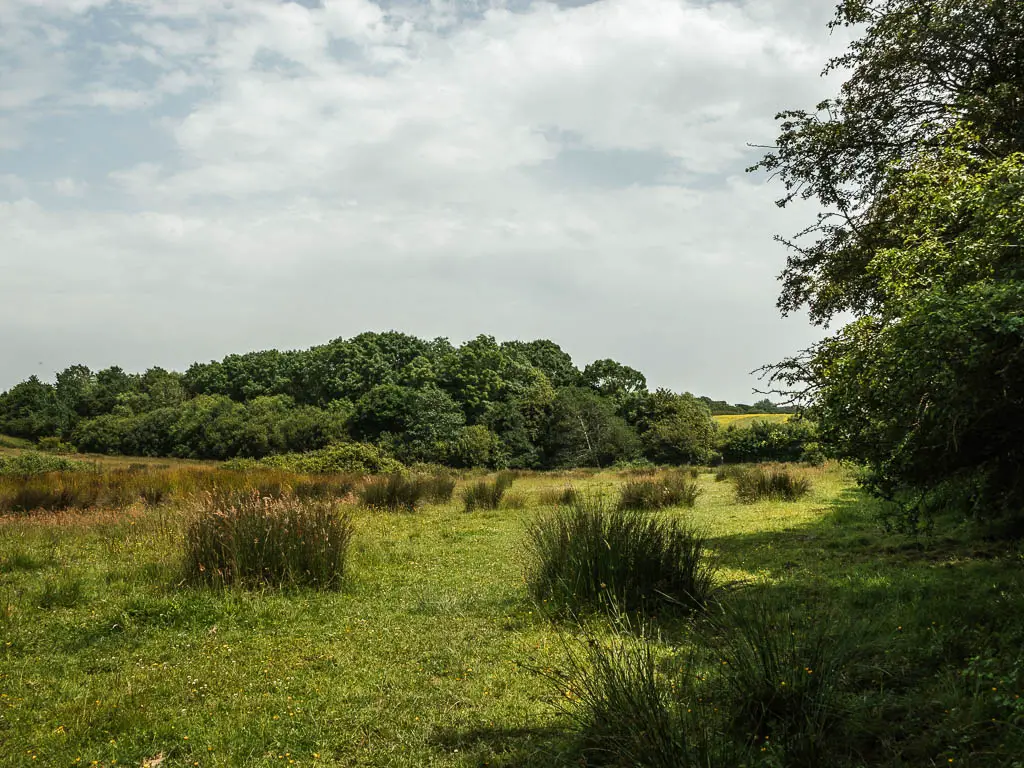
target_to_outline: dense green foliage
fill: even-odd
[[[868,466],[867,483],[879,495],[902,503],[910,521],[937,505],[981,516],[1019,518],[1024,507],[1024,366],[1024,273],[1020,254],[1024,237],[1024,4],[993,0],[849,0],[839,5],[837,24],[866,24],[862,37],[831,66],[851,70],[839,98],[821,105],[816,113],[786,112],[777,148],[759,164],[782,178],[789,196],[814,197],[829,210],[808,233],[818,238],[809,245],[793,246],[779,304],[787,312],[806,305],[815,321],[828,322],[849,311],[856,317],[844,329],[774,369],[775,382],[811,406],[822,446],[834,456],[856,460]]]
[[[787,422],[777,423],[762,421],[756,421],[748,427],[727,427],[719,437],[718,448],[724,461],[730,463],[745,463],[767,461],[799,461],[808,459],[808,452],[814,449],[816,434],[814,424],[804,420],[791,420]]]
[[[550,340],[500,342],[482,335],[456,348],[443,338],[427,341],[397,332],[368,333],[305,350],[255,352],[191,366],[183,375],[157,368],[133,375],[115,367],[96,372],[78,364],[58,373],[53,385],[32,377],[0,395],[0,433],[44,442],[56,451],[70,446],[89,453],[212,459],[268,459],[267,464],[309,472],[389,472],[404,464],[431,463],[456,467],[533,468],[604,466],[641,459],[660,464],[701,463],[712,459],[716,434],[710,413],[719,407],[744,412],[753,406],[735,406],[662,389],[650,392],[643,373],[610,359],[597,360],[579,371],[569,356]],[[381,456],[359,464],[324,458],[324,468],[313,466],[331,450],[362,452],[366,448],[338,449],[341,445],[372,444]],[[764,400],[755,407],[770,413],[778,408]],[[304,460],[296,457],[313,452],[319,458]]]

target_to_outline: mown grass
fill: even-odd
[[[549,621],[528,596],[524,580],[525,526],[569,483],[581,493],[615,499],[624,479],[613,472],[521,476],[514,487],[526,506],[464,513],[459,486],[448,503],[422,505],[415,515],[392,515],[351,504],[354,531],[342,588],[244,589],[227,586],[191,586],[183,582],[182,559],[188,507],[174,496],[156,503],[0,517],[0,740],[4,766],[136,765],[163,754],[163,766],[575,766],[600,762],[591,747],[610,732],[586,730],[553,680],[568,680],[576,645],[589,635],[612,643],[623,637],[598,618],[587,632]],[[780,666],[747,664],[751,679],[711,671],[761,645],[715,646],[715,606],[704,621],[708,642],[699,646],[691,624],[658,619],[634,658],[660,700],[686,680],[678,669],[697,647],[710,649],[694,669],[720,709],[760,689],[755,709],[736,712],[735,731],[685,732],[694,748],[725,754],[743,745],[762,712],[786,726],[786,712],[829,714],[807,731],[812,746],[828,741],[827,766],[1013,766],[1023,752],[1024,692],[1024,558],[1018,548],[958,531],[914,539],[882,532],[875,505],[864,501],[842,470],[810,468],[811,492],[796,502],[737,503],[732,483],[716,483],[710,473],[697,478],[702,492],[693,508],[649,513],[705,529],[726,587],[719,599],[722,612],[760,593],[774,608],[769,627],[826,625],[856,640],[857,660],[841,667],[827,700],[806,697],[779,716],[772,690],[758,683],[813,656],[779,646]],[[786,755],[758,744],[751,765],[785,765]],[[575,654],[590,671],[595,661]]]

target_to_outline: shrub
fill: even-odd
[[[186,532],[184,567],[187,578],[194,583],[257,585],[304,585],[330,589],[337,589],[343,581],[353,528],[348,515],[339,512],[335,505],[318,501],[303,501],[293,498],[272,499],[253,494],[237,499],[232,506],[224,506],[212,495],[206,497]]]
[[[804,458],[805,452],[813,447],[816,436],[816,429],[812,423],[802,419],[793,419],[782,423],[756,420],[748,427],[729,427],[721,434],[719,447],[725,461],[733,463],[768,461],[798,461]]]
[[[676,520],[665,520],[631,511],[608,511],[601,497],[592,497],[533,520],[527,529],[528,561],[526,580],[530,594],[539,602],[549,601],[556,610],[572,610],[614,599],[623,609],[632,610],[654,605],[693,609],[705,605],[713,593],[715,570],[710,563],[704,536]]]
[[[794,501],[809,493],[811,486],[810,481],[805,477],[796,474],[786,467],[769,467],[757,466],[736,473],[733,477],[736,487],[738,500],[743,503],[754,503],[760,500]]]
[[[292,472],[314,474],[355,474],[362,475],[400,473],[404,468],[400,462],[384,453],[379,447],[368,443],[345,442],[333,444],[322,449],[304,453],[293,453],[270,456],[260,460],[256,465],[287,470]],[[247,468],[252,465],[238,467]]]
[[[402,509],[412,512],[419,505],[427,494],[427,485],[422,478],[409,477],[400,473],[396,473],[387,476],[372,478],[366,481],[359,490],[360,502],[365,506],[376,509],[384,509],[394,511]]]
[[[483,479],[469,485],[463,490],[463,499],[466,512],[471,512],[477,509],[497,509],[505,492],[513,483],[515,476],[512,472],[500,472],[493,481]]]
[[[38,450],[44,452],[54,454],[70,454],[75,453],[75,447],[72,445],[63,441],[58,437],[44,437],[39,439],[37,446]]]
[[[89,464],[46,454],[35,451],[30,451],[11,456],[0,455],[0,475],[33,475],[57,472],[75,472],[92,469]]]
[[[656,510],[676,506],[693,507],[702,490],[697,483],[680,472],[673,472],[657,480],[630,480],[621,488],[618,506],[619,510]]]

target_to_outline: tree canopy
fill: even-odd
[[[461,466],[532,468],[585,465],[601,466],[642,458],[663,463],[702,462],[712,457],[715,428],[710,415],[717,406],[732,411],[753,408],[659,390],[649,393],[642,372],[612,359],[597,360],[580,370],[557,344],[549,340],[499,342],[484,334],[455,347],[446,339],[424,340],[399,332],[366,333],[303,350],[270,350],[228,355],[221,360],[193,364],[182,374],[155,367],[136,375],[115,367],[96,372],[75,364],[58,373],[52,385],[33,377],[0,395],[0,433],[31,438],[56,436],[89,452],[221,459],[309,451],[348,439],[373,443],[390,456],[408,463],[433,462]]]
[[[912,516],[936,502],[989,515],[1002,512],[1020,516],[1024,495],[1021,444],[1024,416],[1021,358],[1024,353],[1024,290],[1021,253],[1024,231],[1024,4],[999,0],[847,0],[839,4],[835,24],[858,25],[864,34],[828,67],[849,70],[839,97],[819,104],[815,111],[784,111],[777,146],[756,166],[774,172],[787,188],[781,206],[798,197],[813,198],[825,209],[816,224],[792,242],[778,306],[785,312],[807,306],[814,322],[825,323],[852,312],[853,321],[817,345],[774,367],[773,380],[813,411],[822,443],[833,455],[862,461],[869,469],[869,485],[882,496],[903,501]]]

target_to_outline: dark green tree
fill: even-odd
[[[593,362],[586,366],[580,378],[581,384],[592,389],[600,395],[613,399],[617,404],[622,405],[630,396],[645,392],[647,387],[645,376],[637,370],[610,359],[601,359]]]
[[[815,199],[824,209],[817,223],[791,245],[779,306],[786,313],[806,306],[814,322],[827,323],[847,311],[856,319],[832,337],[774,368],[774,382],[813,410],[823,446],[837,456],[858,459],[871,469],[870,486],[885,497],[904,500],[912,517],[935,502],[989,514],[1019,514],[1024,497],[1019,448],[1022,426],[1019,356],[1024,340],[1017,320],[1024,309],[1020,281],[1022,231],[1020,154],[1024,149],[1024,4],[1002,0],[847,0],[839,4],[835,24],[863,25],[863,35],[828,67],[849,73],[838,97],[812,111],[784,111],[778,143],[757,166],[777,175],[787,187],[781,206],[798,197]]]
[[[639,453],[639,442],[635,432],[617,413],[614,402],[590,390],[579,388],[559,389],[552,404],[552,414],[542,443],[546,466],[553,467],[592,466],[601,467],[620,461],[636,458]]]

